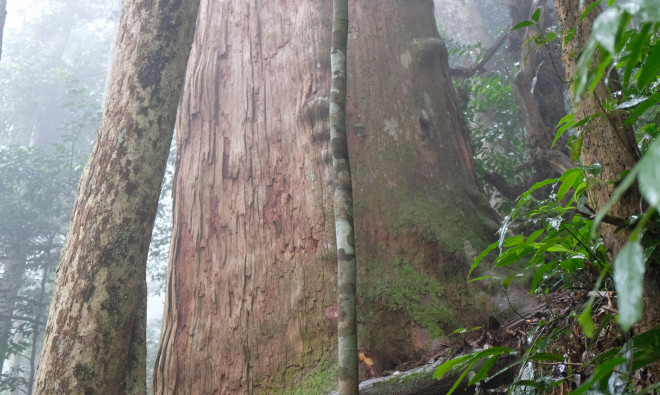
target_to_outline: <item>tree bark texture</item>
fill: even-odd
[[[60,260],[34,391],[43,394],[136,394],[145,392],[146,258],[171,139],[186,64],[191,45],[197,12],[197,2],[163,1],[157,3],[146,1],[124,1],[110,86],[103,116],[94,148],[81,179],[66,241]]]
[[[327,389],[336,386],[337,307],[331,154],[329,122],[330,58],[332,1],[302,1],[295,4],[251,1],[239,2],[203,0],[177,124],[178,157],[174,193],[174,225],[162,337],[154,373],[154,393],[223,393],[324,392],[311,384],[329,378]],[[358,268],[365,288],[358,295],[359,346],[374,353],[379,367],[385,369],[432,353],[432,339],[458,327],[474,324],[486,314],[487,296],[464,282],[473,257],[493,236],[496,226],[488,202],[476,185],[466,133],[448,73],[447,53],[437,34],[431,0],[397,1],[365,0],[351,3],[348,44],[347,132],[352,169]]]
[[[581,128],[582,144],[581,155],[583,164],[589,166],[599,163],[601,170],[594,185],[588,192],[589,201],[592,209],[598,211],[610,200],[616,181],[620,180],[623,171],[632,169],[640,157],[633,130],[631,125],[623,125],[624,117],[614,112],[609,114],[597,116]],[[585,1],[581,9],[578,2],[567,0],[555,0],[555,6],[560,28],[565,31],[576,27],[576,33],[571,41],[563,45],[562,58],[566,67],[567,80],[571,80],[576,76],[577,60],[580,50],[585,46],[590,35],[593,22],[600,12],[598,7],[580,22],[579,18],[583,10],[596,1],[592,0]],[[613,93],[619,89],[611,85],[617,82],[616,71],[608,77],[609,87],[604,79],[599,82],[592,93],[585,93],[578,102],[573,102],[574,119],[576,123],[587,117],[604,113],[604,103],[613,99]],[[602,222],[599,227],[605,248],[612,260],[626,243],[630,233],[626,231],[615,232],[616,227]],[[608,213],[614,216],[625,219],[640,212],[640,204],[641,198],[636,186],[620,199]]]
[[[333,0],[333,20],[331,58],[331,68],[332,78],[329,109],[330,141],[332,150],[334,179],[334,209],[338,270],[338,304],[338,383],[339,393],[343,395],[358,394],[358,362],[356,308],[356,257],[354,228],[352,183],[346,131],[346,99],[347,79],[346,60],[348,29],[348,0]]]
[[[561,49],[554,43],[534,49],[535,43],[533,38],[541,34],[539,28],[543,31],[554,23],[551,9],[542,1],[538,2],[529,0],[512,0],[509,6],[514,23],[531,19],[531,15],[537,8],[541,9],[538,25],[511,32],[511,43],[515,45],[520,57],[520,70],[514,78],[514,97],[519,108],[523,124],[527,132],[529,151],[529,160],[521,167],[533,170],[535,174],[522,186],[525,191],[536,182],[550,178],[558,177],[573,165],[561,141],[552,147],[558,122],[566,113],[564,94],[567,87],[563,81],[565,73],[561,58]],[[506,196],[513,201],[517,196]]]
[[[448,53],[438,34],[433,15],[433,2],[424,0],[404,1],[384,1],[365,0],[355,2],[348,44],[348,76],[347,123],[354,188],[354,205],[358,274],[358,320],[359,346],[373,352],[377,370],[392,369],[415,356],[422,358],[434,350],[434,339],[459,327],[480,324],[491,307],[478,286],[466,285],[467,272],[476,255],[494,236],[497,220],[475,179],[466,123],[462,117],[449,74]]]

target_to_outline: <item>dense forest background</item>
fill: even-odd
[[[585,391],[592,387],[611,394],[653,391],[659,381],[660,337],[657,310],[658,181],[660,154],[654,141],[658,122],[659,18],[655,1],[595,2],[585,11],[556,1],[495,0],[487,1],[435,1],[431,17],[431,1],[358,3],[351,7],[348,61],[347,129],[355,198],[360,378],[366,381],[436,361],[436,378],[486,383],[507,357],[516,356],[510,381],[525,393]],[[327,393],[336,387],[336,253],[333,228],[328,111],[331,2],[285,6],[202,2],[176,125],[176,142],[171,145],[147,262],[146,380],[148,392],[190,391]],[[32,393],[57,269],[80,179],[102,118],[122,6],[120,1],[8,0],[0,66],[0,393]],[[586,52],[580,59],[568,43]],[[221,26],[243,27],[225,32]]]

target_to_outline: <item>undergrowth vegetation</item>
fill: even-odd
[[[600,112],[576,123],[570,113],[558,124],[555,142],[568,130],[575,132],[569,142],[574,158],[578,159],[582,140],[580,126],[612,114],[625,114],[627,124],[633,124],[642,156],[637,165],[614,182],[611,202],[597,213],[590,209],[588,192],[599,180],[600,166],[585,166],[579,163],[559,177],[538,182],[519,197],[501,225],[499,240],[489,246],[475,261],[469,273],[489,260],[497,268],[510,268],[524,261],[524,272],[500,277],[496,275],[473,278],[469,281],[496,281],[507,290],[516,278],[524,278],[532,295],[564,294],[573,301],[572,307],[534,321],[526,327],[526,337],[520,347],[491,346],[448,360],[437,368],[435,377],[440,378],[453,371],[461,373],[450,393],[465,379],[471,386],[489,380],[512,368],[518,369],[517,377],[507,392],[514,394],[542,393],[601,394],[655,393],[660,388],[659,377],[649,377],[646,367],[660,362],[660,325],[639,334],[631,328],[643,315],[644,276],[649,266],[658,264],[660,191],[660,143],[657,139],[660,96],[660,9],[656,1],[642,0],[615,3],[610,0],[607,8],[594,22],[592,35],[578,59],[578,76],[571,81],[576,99],[592,92],[597,83],[615,69],[621,75],[621,91],[611,93],[611,98]],[[605,250],[597,227],[602,220],[630,233],[628,242],[618,253],[612,262]],[[644,199],[638,215],[627,218],[610,218],[608,210],[628,189],[638,187]],[[571,41],[576,33],[574,29],[557,34],[539,30],[538,43],[544,45],[553,40]],[[515,356],[515,361],[498,371],[492,371],[498,358]],[[531,20],[520,23],[513,29],[536,25],[539,12],[534,12]],[[581,19],[599,5],[600,1],[587,9]]]

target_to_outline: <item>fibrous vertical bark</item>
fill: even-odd
[[[153,376],[155,394],[274,393],[302,386],[315,374],[323,371],[333,387],[336,383],[336,262],[332,213],[332,172],[329,139],[330,44],[333,2],[310,0],[295,2],[205,0],[201,2],[198,25],[177,122],[177,167],[174,186],[174,222],[163,330]],[[305,389],[301,393],[319,393],[318,389]]]
[[[353,202],[352,183],[346,131],[346,87],[347,77],[346,62],[348,27],[348,0],[333,0],[333,24],[331,62],[332,80],[329,111],[330,134],[332,151],[334,176],[334,210],[338,268],[338,360],[339,394],[358,394],[358,368],[356,312],[356,258],[353,213]]]
[[[174,126],[175,115],[197,15],[198,1],[165,0],[155,3],[149,0],[124,1],[110,86],[103,116],[94,148],[81,179],[66,242],[61,257],[34,390],[42,394],[61,393],[136,394],[145,392],[145,345],[146,289],[145,267],[151,233]]]
[[[338,314],[336,298],[336,248],[334,244],[331,152],[328,120],[330,84],[331,1],[278,2],[206,0],[200,4],[200,14],[177,123],[178,162],[174,193],[174,224],[163,331],[154,374],[155,393],[272,393],[283,392],[322,393],[329,388],[310,387],[314,381],[336,386],[335,344]],[[485,297],[477,288],[464,286],[473,253],[486,245],[496,228],[488,203],[476,184],[464,125],[449,78],[446,52],[437,34],[431,0],[365,1],[351,3],[348,61],[347,132],[350,154],[359,164],[352,167],[356,213],[356,245],[365,247],[364,285],[359,345],[372,350],[385,369],[432,353],[432,339],[462,326],[470,326],[487,313]]]

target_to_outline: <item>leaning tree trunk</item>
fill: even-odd
[[[36,392],[46,394],[55,393],[136,394],[145,392],[146,259],[162,181],[174,126],[175,115],[197,15],[197,1],[125,1],[108,96],[96,143],[87,166],[82,176],[67,238],[61,257],[35,385]]]
[[[336,250],[334,245],[332,177],[328,117],[330,70],[331,2],[301,1],[297,3],[203,0],[177,124],[178,160],[174,194],[174,225],[163,330],[154,376],[155,393],[265,393],[300,390],[304,393],[320,393],[335,386],[337,370],[334,360],[338,312],[336,300]],[[359,353],[369,374],[433,353],[434,339],[459,327],[478,323],[487,311],[486,295],[464,283],[473,256],[493,236],[496,226],[487,200],[476,185],[466,133],[448,73],[447,53],[437,34],[431,0],[382,1],[364,0],[353,3],[349,25],[347,127],[355,203],[355,230],[362,290],[358,302]],[[370,354],[376,364],[367,364]]]
[[[338,303],[338,387],[340,395],[358,394],[358,361],[356,307],[356,259],[353,208],[353,195],[346,129],[346,98],[347,78],[346,61],[348,30],[348,0],[333,0],[333,19],[331,63],[332,79],[329,110],[330,142],[332,150],[334,178],[334,209],[338,272]]]

